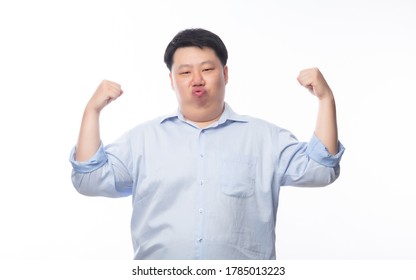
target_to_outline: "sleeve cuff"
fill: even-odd
[[[338,165],[345,150],[344,146],[339,142],[338,143],[338,153],[334,155],[330,154],[327,149],[315,134],[314,133],[311,139],[308,144],[308,146],[306,152],[310,158],[319,163],[325,166],[330,167],[332,168],[337,166]]]
[[[88,173],[93,171],[99,168],[104,165],[107,161],[108,160],[102,143],[100,143],[100,146],[97,151],[88,161],[84,162],[80,162],[75,160],[76,147],[75,145],[71,151],[70,156],[69,160],[75,172],[82,173]]]

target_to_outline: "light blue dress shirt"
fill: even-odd
[[[338,154],[332,156],[314,134],[308,144],[300,142],[288,131],[262,120],[236,114],[227,104],[220,119],[207,128],[201,129],[184,119],[179,110],[172,114],[141,124],[129,131],[114,143],[100,148],[88,162],[78,162],[74,160],[76,146],[71,152],[70,160],[73,166],[72,181],[78,192],[90,196],[124,197],[132,194],[132,207],[131,230],[135,259],[275,259],[275,229],[280,187],[285,185],[298,186],[326,186],[339,177],[339,164],[344,148],[340,142]]]

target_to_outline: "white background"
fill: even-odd
[[[416,4],[412,0],[286,1],[227,1],[221,0],[199,1],[192,0],[158,1],[2,1],[0,5],[0,120],[1,124],[0,191],[0,259],[111,259],[130,260],[133,256],[130,235],[131,198],[113,199],[83,197],[71,185],[69,153],[76,141],[84,106],[102,79],[114,80],[122,85],[125,94],[102,113],[102,139],[106,145],[134,125],[176,109],[176,100],[168,79],[168,71],[163,62],[164,48],[178,31],[191,27],[202,27],[217,33],[228,47],[230,80],[227,89],[226,101],[239,113],[259,117],[289,129],[301,140],[308,141],[313,131],[317,107],[316,99],[298,85],[296,78],[299,71],[312,66],[320,68],[336,95],[340,139],[347,149],[343,158],[341,176],[332,186],[318,189],[282,188],[277,225],[277,258],[290,260],[309,259],[416,259],[416,236],[415,131],[412,121],[416,116],[414,105],[416,52]]]

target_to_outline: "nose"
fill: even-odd
[[[204,86],[205,84],[205,82],[201,73],[197,72],[195,72],[192,77],[192,86]]]

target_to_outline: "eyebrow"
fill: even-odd
[[[214,61],[210,60],[205,60],[207,61],[204,61],[198,64],[199,65],[211,64],[215,64]],[[192,67],[194,65],[188,64],[182,64],[178,66],[178,69],[180,69],[188,67]]]

